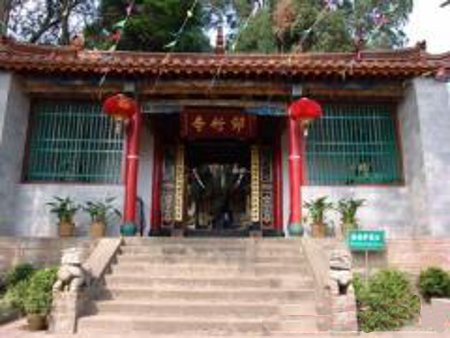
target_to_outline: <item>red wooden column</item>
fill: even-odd
[[[139,161],[139,146],[141,123],[141,111],[139,107],[130,120],[127,132],[127,144],[126,169],[125,188],[124,211],[124,215],[123,219],[124,223],[129,223],[136,224],[137,189]]]
[[[289,167],[290,189],[290,205],[289,226],[290,230],[296,233],[300,233],[302,231],[301,218],[301,182],[303,166],[302,165],[303,161],[302,146],[303,134],[302,136],[300,124],[292,117],[288,117],[289,152]]]
[[[304,234],[301,222],[302,215],[301,214],[302,203],[301,192],[302,181],[304,176],[303,170],[304,156],[304,128],[313,120],[322,116],[322,109],[318,103],[307,98],[301,98],[290,105],[288,109],[288,123],[289,145],[289,166],[290,188],[290,207],[289,228],[290,234],[300,235]]]

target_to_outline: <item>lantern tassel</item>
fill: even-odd
[[[120,135],[122,131],[122,127],[123,125],[122,120],[118,119],[116,119],[115,122],[115,133],[116,135]]]

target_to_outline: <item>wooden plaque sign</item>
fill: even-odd
[[[256,116],[242,113],[238,110],[230,109],[203,109],[205,108],[193,109],[186,109],[181,115],[181,124],[180,122],[181,137],[192,139],[201,139],[234,138],[244,139],[253,138],[256,133]]]

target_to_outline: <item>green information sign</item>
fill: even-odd
[[[348,247],[353,251],[380,251],[384,250],[386,246],[385,237],[385,231],[355,230],[348,232],[347,241]]]

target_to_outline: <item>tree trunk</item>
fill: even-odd
[[[9,15],[10,0],[0,0],[0,21],[1,19],[0,35],[2,36],[6,35],[7,31]]]

